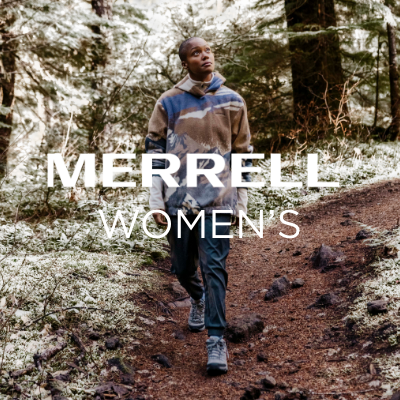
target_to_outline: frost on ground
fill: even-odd
[[[17,380],[24,394],[45,398],[49,394],[42,387],[46,374],[69,369],[68,363],[80,354],[78,347],[71,340],[71,333],[81,330],[117,331],[124,337],[134,338],[141,334],[136,317],[139,312],[146,314],[133,299],[133,295],[156,285],[156,273],[144,270],[143,265],[167,254],[163,248],[166,239],[152,239],[143,233],[141,222],[148,209],[148,189],[136,192],[118,191],[102,197],[96,191],[74,190],[58,188],[48,196],[45,170],[35,169],[23,183],[11,182],[3,185],[0,194],[0,368],[2,376],[0,383],[0,397],[10,386],[9,372],[22,369],[34,363],[34,355],[59,344],[66,343],[66,347],[50,360],[42,363],[42,370],[33,367],[32,373],[23,375]],[[321,152],[319,164],[319,181],[339,181],[341,188],[347,189],[378,180],[400,176],[400,143],[362,145],[347,141],[341,148],[308,149],[310,153]],[[303,188],[274,188],[270,186],[270,161],[261,162],[261,173],[253,175],[254,179],[266,181],[263,188],[249,190],[249,215],[258,227],[259,210],[263,210],[267,220],[271,209],[275,211],[274,221],[282,211],[315,201],[339,188],[307,188],[307,155],[290,154],[283,158],[282,181],[302,181]],[[95,341],[87,349],[87,375],[75,370],[71,380],[61,391],[71,399],[82,399],[93,394],[93,388],[108,371],[106,360],[118,354],[121,350],[97,351],[101,343]],[[398,260],[382,260],[376,267],[376,276],[365,288],[365,298],[361,297],[352,312],[353,317],[359,318],[361,327],[373,321],[378,325],[382,317],[369,317],[363,309],[365,302],[381,295],[396,298],[395,277],[400,267]],[[112,239],[108,239],[98,210],[103,211],[110,229],[118,210],[122,211],[127,226],[126,232],[118,221]],[[125,237],[136,209],[140,212],[130,237]],[[394,373],[388,366],[381,358],[383,369],[389,378]],[[30,216],[48,214],[53,218],[31,220]],[[62,217],[54,217],[54,210],[63,210]],[[149,230],[157,229],[150,217]],[[141,317],[141,323],[152,323],[146,318]],[[389,318],[397,318],[390,308]]]
[[[259,210],[275,210],[275,218],[281,211],[290,209],[316,201],[325,195],[344,189],[348,190],[358,186],[369,184],[384,179],[400,177],[400,142],[363,144],[347,141],[342,145],[333,146],[329,145],[324,148],[308,149],[308,153],[319,153],[319,159],[318,182],[339,182],[339,187],[308,187],[307,154],[299,155],[295,153],[291,153],[282,158],[281,182],[302,182],[302,188],[290,187],[286,188],[278,187],[271,187],[271,160],[260,161],[261,172],[254,176],[254,181],[264,181],[266,185],[261,188],[253,188],[249,190],[249,215],[257,220],[259,216]],[[268,211],[264,215],[268,218]]]
[[[69,338],[68,333],[71,326],[80,327],[100,332],[111,331],[128,334],[134,338],[141,329],[136,323],[138,308],[132,298],[132,294],[154,287],[156,274],[141,268],[138,256],[108,254],[110,255],[88,253],[79,251],[49,252],[42,255],[10,256],[3,259],[0,264],[0,295],[2,354],[1,368],[4,384],[8,372],[25,368],[34,362],[33,357],[35,353],[40,353],[52,346],[63,341],[69,344],[52,362],[43,363],[43,370],[26,377],[21,384],[22,388],[33,394],[41,388],[36,385],[46,373],[69,368],[64,362],[73,360],[76,355],[76,349]],[[101,343],[93,342],[93,348],[89,350],[93,373],[80,382],[78,373],[76,381],[72,382],[72,387],[82,387],[82,391],[92,387],[105,364],[104,353],[96,351]],[[66,329],[65,333],[57,336],[53,333],[57,330]],[[79,399],[79,389],[73,398]],[[65,393],[71,395],[71,388]]]
[[[366,239],[364,243],[369,243],[371,246],[382,245],[386,246],[387,250],[395,255],[395,258],[379,259],[370,265],[373,269],[371,276],[370,276],[356,288],[361,295],[355,299],[349,313],[345,318],[349,323],[355,323],[353,328],[358,335],[367,336],[371,337],[375,341],[386,341],[393,351],[377,357],[375,361],[382,371],[382,375],[389,380],[393,387],[400,385],[400,352],[397,350],[400,339],[400,317],[398,307],[398,301],[400,298],[400,227],[391,231],[384,231],[372,239]],[[367,309],[367,303],[376,300],[385,300],[388,302],[387,307],[388,312],[375,315],[371,315]]]

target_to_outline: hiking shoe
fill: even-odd
[[[203,331],[205,328],[204,316],[205,312],[205,303],[204,294],[202,298],[197,302],[191,298],[190,299],[191,303],[191,307],[188,320],[189,329],[192,331]]]
[[[208,375],[217,375],[225,373],[228,371],[227,359],[229,356],[225,340],[221,337],[211,336],[206,342],[208,354],[207,371]]]

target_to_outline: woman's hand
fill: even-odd
[[[231,222],[231,226],[239,226],[239,218],[235,216],[233,216],[233,218]]]
[[[165,219],[164,215],[160,213],[152,213],[153,217],[157,225],[165,226],[169,225],[168,224]]]

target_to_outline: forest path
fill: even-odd
[[[232,248],[227,262],[228,286],[226,305],[228,323],[234,317],[256,313],[261,316],[267,329],[238,344],[228,342],[230,357],[228,361],[229,370],[227,374],[210,378],[206,373],[207,354],[205,344],[207,332],[191,333],[187,327],[188,308],[174,308],[171,317],[163,313],[157,302],[142,299],[142,303],[152,315],[166,318],[153,325],[142,325],[150,333],[131,354],[136,356],[134,365],[137,369],[134,399],[147,399],[151,394],[153,399],[240,399],[249,385],[256,385],[267,374],[276,379],[277,387],[252,398],[273,399],[277,391],[288,394],[294,388],[305,389],[320,393],[339,393],[333,398],[368,398],[381,397],[383,390],[360,382],[360,375],[367,374],[370,361],[360,356],[353,360],[347,356],[353,353],[363,353],[362,341],[351,339],[342,319],[346,314],[356,287],[363,276],[362,272],[372,259],[372,250],[361,240],[355,240],[355,236],[362,228],[355,223],[345,226],[339,224],[348,218],[381,229],[394,229],[400,216],[400,178],[376,183],[328,196],[314,204],[297,208],[299,215],[287,214],[284,218],[300,226],[300,234],[294,239],[284,239],[279,233],[294,234],[294,228],[278,223],[264,231],[264,239],[255,236],[231,240]],[[309,257],[322,243],[342,251],[346,257],[344,265],[326,273],[313,269]],[[305,286],[290,291],[276,302],[264,300],[265,291],[276,278],[284,275],[292,282],[295,278],[304,278]],[[322,309],[306,308],[324,293],[336,293],[341,299],[339,304]],[[166,287],[177,280],[173,275],[163,275],[165,290],[151,294],[157,301],[172,302],[173,296]],[[161,367],[150,358],[156,353],[162,353],[172,362],[172,368]],[[256,361],[260,352],[268,356],[266,362]],[[158,265],[162,268],[170,268],[167,260]],[[344,212],[355,213],[351,218],[342,217]],[[300,251],[301,255],[293,256],[294,251]],[[346,393],[356,391],[352,397]],[[339,353],[332,354],[340,347]],[[293,393],[289,398],[297,398]],[[383,380],[379,375],[375,379]]]

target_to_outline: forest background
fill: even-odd
[[[136,153],[136,160],[119,160],[118,164],[139,171],[148,122],[158,97],[185,76],[177,52],[180,43],[189,37],[200,36],[210,43],[215,54],[216,68],[227,80],[226,85],[241,94],[246,102],[255,153],[265,153],[267,159],[258,163],[262,170],[253,179],[269,180],[269,153],[282,153],[282,180],[301,181],[306,188],[306,153],[318,153],[320,157],[320,180],[339,181],[342,188],[400,174],[400,104],[398,66],[400,3],[392,0],[212,0],[203,2],[150,0],[1,0],[0,5],[0,265],[1,274],[0,304],[3,314],[0,324],[0,333],[3,352],[0,368],[22,368],[30,363],[34,353],[45,345],[39,334],[47,325],[55,329],[69,321],[88,324],[93,329],[139,329],[136,323],[137,306],[123,297],[154,283],[153,273],[132,274],[132,270],[167,255],[166,241],[149,238],[136,226],[128,238],[119,224],[111,241],[107,238],[98,211],[103,210],[111,226],[118,208],[129,219],[139,207],[141,217],[148,211],[148,190],[140,186],[140,174],[120,174],[114,180],[137,180],[136,188],[101,188],[101,158],[104,153]],[[61,153],[71,173],[80,153],[95,153],[99,165],[96,188],[85,188],[81,179],[75,188],[64,188],[58,178],[53,188],[47,188],[47,153]],[[273,188],[249,189],[249,216],[256,219],[260,209],[280,211],[315,200],[336,189]],[[19,351],[10,351],[10,337],[19,338]],[[100,307],[93,309],[94,302],[117,312],[111,316]],[[30,333],[23,338],[15,335],[22,330]]]

